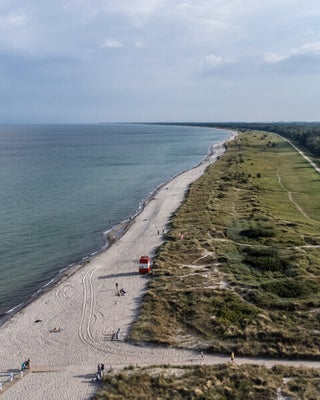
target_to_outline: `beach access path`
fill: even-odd
[[[126,366],[135,365],[143,366],[161,364],[184,365],[207,363],[214,364],[229,362],[229,357],[205,355],[203,360],[199,352],[162,347],[135,345],[125,342],[130,327],[138,314],[148,277],[138,273],[138,260],[141,255],[153,256],[163,241],[162,232],[167,230],[169,218],[182,202],[187,189],[192,182],[203,174],[209,163],[213,162],[224,150],[224,145],[215,146],[213,154],[202,164],[179,175],[159,190],[135,219],[126,233],[104,252],[99,254],[67,279],[61,281],[6,322],[0,329],[0,380],[3,384],[3,390],[0,394],[1,400],[35,400],[52,399],[71,400],[90,399],[98,387],[92,379],[97,370],[98,363],[104,363],[106,372],[111,368],[115,371]],[[272,360],[237,358],[238,363],[253,363],[271,366],[279,362]],[[18,371],[23,361],[31,357],[31,371],[21,378]],[[301,361],[279,361],[283,364],[301,366]],[[116,282],[119,289],[124,288],[127,293],[123,296],[117,296]],[[120,329],[119,340],[111,340],[112,333]],[[302,364],[320,368],[320,362],[307,362]],[[10,386],[6,383],[11,371],[15,374]],[[60,328],[57,332],[53,332],[53,328]]]

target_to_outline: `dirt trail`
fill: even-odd
[[[276,173],[279,183],[281,187],[284,191],[288,193],[288,197],[291,202],[293,203],[296,208],[305,218],[310,219],[311,219],[309,215],[306,214],[306,213],[300,206],[292,197],[292,192],[288,191],[286,187],[284,185],[282,181],[281,177],[279,173],[279,168]]]

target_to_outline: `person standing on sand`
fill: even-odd
[[[116,281],[115,285],[117,291],[118,289],[118,283]]]
[[[22,369],[26,369],[31,369],[31,358],[29,357],[24,363],[24,368],[23,367],[22,365]]]
[[[97,375],[97,380],[101,380],[102,378],[102,372],[101,363],[99,363],[98,366],[97,370],[98,369],[97,373],[96,377]]]
[[[235,358],[234,352],[231,352],[231,362],[233,365]]]

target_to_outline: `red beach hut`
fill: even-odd
[[[150,259],[149,256],[142,256],[140,257],[139,266],[139,273],[144,274],[149,273],[151,269],[150,263]]]

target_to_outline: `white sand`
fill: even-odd
[[[15,379],[13,385],[2,393],[2,400],[89,399],[98,387],[91,380],[97,369],[97,364],[102,361],[108,370],[111,367],[117,369],[129,365],[177,364],[226,362],[228,358],[205,356],[205,360],[201,361],[198,354],[191,351],[151,347],[136,346],[123,342],[130,326],[137,315],[148,277],[138,274],[138,260],[141,255],[153,255],[158,246],[162,243],[162,235],[158,235],[157,231],[165,230],[170,216],[179,206],[190,183],[202,175],[209,163],[214,161],[223,151],[223,145],[216,146],[214,155],[203,164],[178,176],[161,189],[137,217],[128,231],[106,251],[97,256],[73,275],[37,299],[8,321],[0,329],[0,382],[7,381],[10,370],[18,370],[25,359],[32,357],[32,372],[20,379]],[[115,286],[116,282],[127,291],[126,295],[121,298],[116,295]],[[119,341],[110,341],[110,335],[117,328],[121,328]],[[63,332],[49,333],[55,327],[63,327]],[[314,363],[313,366],[319,367],[320,363]],[[39,318],[42,322],[35,323]]]

